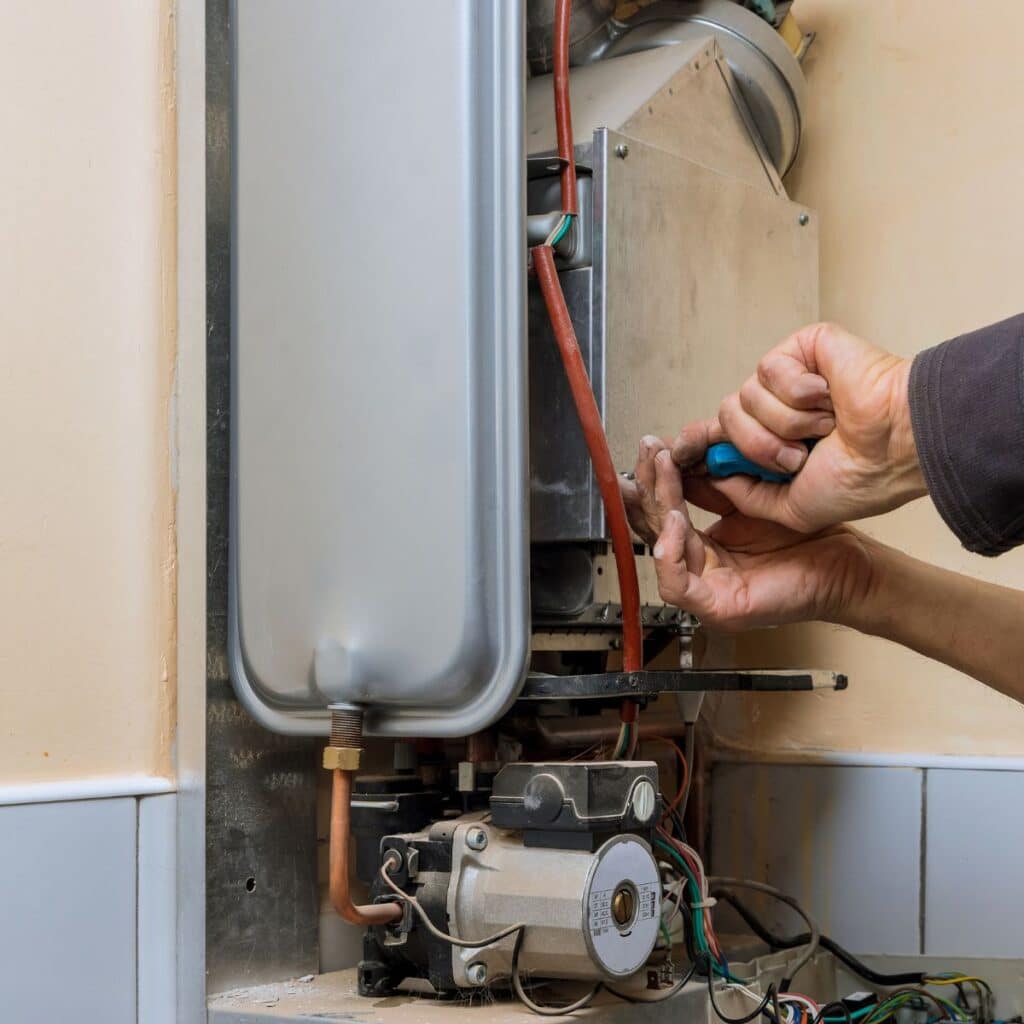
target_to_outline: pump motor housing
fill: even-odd
[[[656,819],[656,766],[649,762],[609,762],[597,764],[511,764],[497,776],[491,814],[483,811],[437,822],[420,832],[382,837],[379,863],[396,864],[389,877],[417,902],[439,930],[465,941],[487,936],[515,924],[523,925],[518,969],[535,977],[592,981],[620,980],[636,974],[648,963],[658,935],[662,896],[659,868],[651,852],[650,831]],[[409,906],[402,920],[393,926],[372,928],[366,935],[359,973],[360,992],[378,996],[392,991],[407,977],[425,978],[440,993],[510,979],[516,934],[484,947],[460,948],[430,933]],[[582,797],[598,781],[596,807],[616,810],[575,819],[584,831],[567,829],[565,814],[552,810],[515,829],[498,825],[500,793],[533,792],[538,779],[544,792],[559,790]],[[377,899],[395,898],[379,875],[372,890]],[[503,807],[523,814],[523,806],[507,794]],[[636,806],[647,813],[646,828],[637,822]]]

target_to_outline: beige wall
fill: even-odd
[[[169,771],[175,671],[174,582],[175,563],[170,437],[175,324],[173,30],[170,0],[10,0],[0,9],[0,128],[0,489],[0,783]]]
[[[821,216],[821,313],[904,355],[1024,309],[1020,254],[1024,228],[1024,119],[1020,111],[1024,74],[1019,45],[1024,36],[1024,5],[1015,0],[991,0],[950,10],[927,0],[851,3],[846,0],[799,0],[793,7],[802,27],[818,33],[805,65],[810,101],[806,135],[798,164],[785,182],[793,197],[818,209]],[[762,634],[739,645],[748,663],[817,665],[847,670],[852,684],[845,694],[722,700],[711,720],[722,744],[778,752],[819,749],[1024,755],[1024,709],[953,671],[887,643],[828,626],[808,626]],[[1013,586],[1024,586],[1024,551],[990,561],[964,552],[926,500],[866,526],[877,537],[945,567]]]

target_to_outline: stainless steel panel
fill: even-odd
[[[767,348],[792,330],[818,317],[817,217],[803,206],[626,136],[598,130],[593,145],[594,248],[592,269],[562,274],[568,300],[603,415],[613,458],[620,471],[632,468],[639,438],[647,433],[671,438],[687,420],[713,414],[721,397],[738,387]],[[531,307],[531,500],[533,541],[567,541],[605,538],[604,518],[575,412],[560,374],[541,309]],[[590,284],[590,318],[585,317],[584,290]],[[621,145],[629,147],[625,159],[615,155]]]
[[[319,749],[313,739],[268,733],[246,713],[225,684],[208,694],[206,936],[208,993],[313,973],[318,969],[318,922],[316,793]]]
[[[583,539],[603,535],[604,521],[600,494],[593,474],[586,444],[539,289],[533,284],[529,292],[530,346],[530,450],[531,536],[537,541]],[[562,273],[561,279],[566,301],[600,410],[603,404],[603,349],[594,347],[591,338],[592,268],[582,268]]]
[[[763,145],[746,108],[730,90],[731,76],[721,50],[708,29],[701,31],[691,25],[686,41],[617,57],[571,71],[570,82],[573,105],[573,128],[578,160],[589,161],[583,147],[589,148],[595,130],[615,130],[634,139],[690,159],[769,191],[775,191],[778,178],[774,166],[767,170],[758,151]],[[557,149],[550,75],[529,80],[527,88],[527,144],[530,155],[549,155]],[[720,64],[730,79],[725,82]]]
[[[462,735],[482,729],[500,715],[519,691],[527,653],[524,169],[522,97],[524,12],[521,0],[455,0],[446,4],[339,4],[331,0],[248,0],[235,6],[233,445],[230,652],[233,679],[240,698],[261,723],[281,732],[327,732],[324,705],[344,699],[368,703],[367,730],[385,735]]]
[[[228,662],[228,549],[230,381],[230,170],[231,48],[229,0],[209,0],[206,6],[207,246],[207,536],[206,705],[202,725],[205,742],[204,798],[198,809],[205,826],[196,852],[191,841],[179,864],[193,884],[179,892],[180,903],[200,903],[205,921],[205,943],[190,929],[181,940],[205,952],[200,1000],[205,1008],[207,987],[213,992],[305,974],[318,968],[318,907],[316,884],[316,788],[319,769],[316,740],[308,737],[282,737],[266,731],[242,709],[231,691]],[[180,1010],[181,1022],[197,1020],[191,997]]]
[[[801,138],[806,86],[800,63],[778,33],[760,17],[731,0],[661,0],[639,12],[630,22],[630,28],[602,52],[607,58],[646,51],[654,47],[692,44],[695,39],[712,35],[720,47],[739,84],[740,90],[779,173],[785,175],[795,160]]]
[[[672,437],[686,420],[715,413],[721,397],[739,387],[764,351],[791,331],[818,318],[818,218],[806,208],[679,157],[609,132],[604,139],[604,159],[595,159],[595,175],[607,174],[603,250],[595,251],[595,276],[604,276],[606,292],[605,421],[615,464],[625,466],[633,463],[638,438],[646,433]],[[629,143],[628,159],[614,157],[618,145]]]

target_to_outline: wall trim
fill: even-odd
[[[716,749],[709,752],[711,760],[715,763],[742,764],[762,763],[779,765],[873,767],[896,767],[937,770],[967,770],[1024,772],[1024,756],[985,756],[918,753],[895,753],[851,751],[760,751]]]
[[[171,779],[142,775],[123,775],[29,783],[0,785],[0,806],[127,797],[137,797],[176,792],[176,785]]]

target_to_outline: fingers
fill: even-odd
[[[656,541],[656,534],[651,533],[647,524],[635,479],[629,479],[620,475],[619,480],[619,486],[629,524],[638,537],[646,544],[651,545]]]
[[[654,549],[655,565],[661,598],[665,601],[699,616],[713,614],[713,596],[711,588],[701,576],[704,568],[705,550],[702,541],[683,511],[673,510],[666,514],[663,528]]]
[[[645,544],[653,545],[661,528],[663,509],[659,507],[657,496],[657,477],[655,458],[659,452],[666,449],[664,442],[651,434],[641,439],[634,474],[634,480],[630,481],[620,479],[620,488],[631,527]]]
[[[835,416],[830,412],[825,412],[820,409],[804,410],[789,404],[764,386],[759,377],[755,375],[749,378],[740,389],[738,397],[741,408],[774,435],[783,440],[798,441],[806,438],[827,436],[835,427]]]
[[[740,513],[722,518],[704,531],[705,537],[733,553],[755,554],[783,550],[807,540],[807,535],[792,530],[785,526],[763,519],[756,519]]]
[[[804,445],[779,437],[767,428],[744,408],[737,393],[725,398],[720,406],[718,420],[729,439],[747,457],[761,466],[781,473],[796,473],[807,459],[807,450]]]
[[[756,379],[767,391],[791,408],[807,410],[831,408],[829,381],[817,371],[817,362],[809,360],[799,340],[794,336],[773,349],[762,358],[757,367]]]
[[[796,513],[789,499],[791,485],[765,482],[742,474],[732,477],[712,480],[710,484],[718,493],[726,498],[739,512],[750,518],[768,520],[802,533],[811,532],[821,525],[806,522]]]
[[[689,504],[705,510],[720,516],[727,516],[736,511],[735,507],[726,495],[715,488],[716,481],[707,475],[701,476],[694,475],[686,477],[685,484],[685,494],[686,500]]]
[[[685,425],[671,447],[673,462],[682,468],[688,468],[703,461],[707,448],[712,444],[727,440],[721,425],[717,419],[698,421]]]

